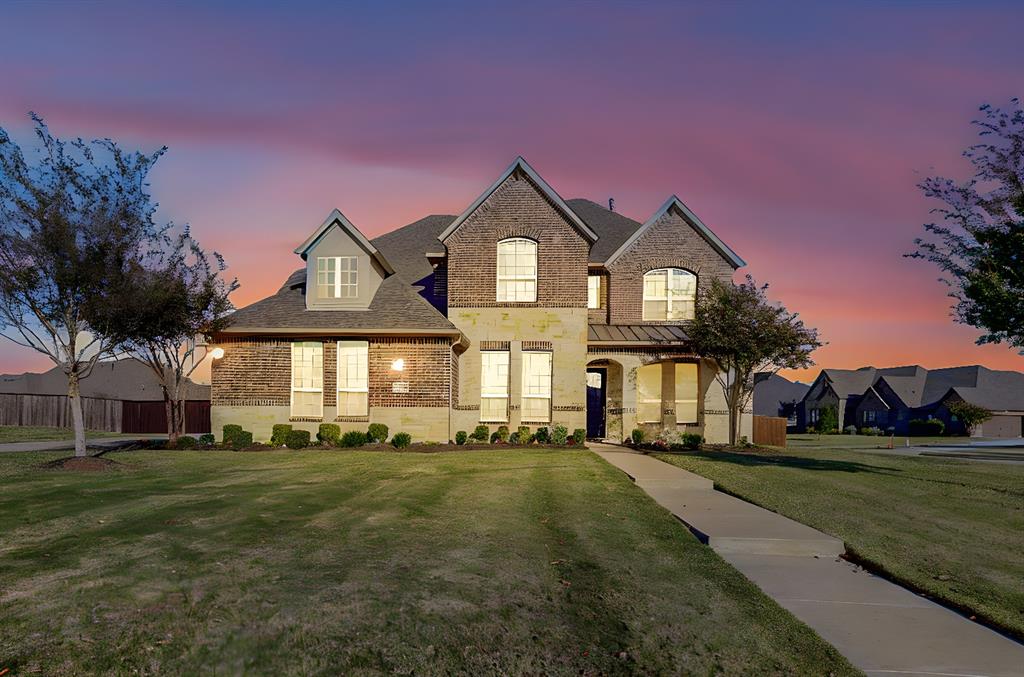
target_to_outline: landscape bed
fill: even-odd
[[[835,449],[789,449],[755,453],[701,452],[656,455],[660,459],[713,480],[723,490],[844,540],[852,558],[915,589],[973,615],[1019,638],[1024,638],[1024,514],[1024,466],[881,454]]]
[[[491,453],[402,454],[373,452],[329,453],[191,451],[110,453],[120,471],[88,474],[38,469],[57,454],[6,454],[0,457],[0,534],[0,666],[18,674],[238,673],[283,674],[681,674],[857,674],[835,650],[759,591],[615,469],[588,451],[508,449]]]

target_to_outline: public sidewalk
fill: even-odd
[[[688,526],[693,533],[768,594],[834,646],[855,665],[869,675],[904,675],[957,677],[978,676],[1007,677],[1024,675],[1024,646],[882,578],[873,575],[839,557],[845,550],[841,541],[785,517],[715,490],[712,481],[642,454],[611,445],[588,443],[595,453],[630,476],[636,484]]]
[[[166,439],[166,435],[147,435],[139,436],[127,435],[129,436],[109,437],[87,439],[87,449],[94,454],[101,451],[122,447],[141,442],[158,439]],[[0,453],[10,452],[57,451],[74,449],[74,440],[59,440],[55,441],[31,441],[0,444]]]

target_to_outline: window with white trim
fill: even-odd
[[[509,383],[509,351],[481,351],[481,377],[480,418],[481,422],[508,422]]]
[[[521,417],[523,423],[548,423],[551,419],[552,370],[552,353],[539,351],[523,351],[522,356],[522,408]]]
[[[368,416],[368,341],[337,341],[337,413],[338,417],[351,416]]]
[[[319,342],[292,342],[291,347],[291,402],[290,413],[291,417],[320,418],[323,414],[323,344]]]
[[[696,424],[698,411],[698,365],[694,363],[675,363],[675,400],[676,420],[677,424]]]
[[[647,272],[643,279],[643,320],[648,321],[671,320],[689,320],[694,319],[697,285],[697,276],[689,271],[677,268],[662,268]]]
[[[497,288],[496,301],[501,302],[537,302],[537,245],[535,241],[523,238],[510,238],[497,243]]]
[[[637,420],[641,423],[662,423],[662,367],[661,363],[656,363],[639,367],[636,372],[637,382]]]
[[[588,275],[588,303],[587,307],[590,309],[599,309],[601,306],[601,298],[600,294],[601,290],[601,275]]]
[[[317,298],[358,298],[358,258],[354,256],[336,256],[334,257],[317,257]]]

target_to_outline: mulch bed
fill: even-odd
[[[80,472],[99,472],[119,469],[124,466],[117,462],[101,457],[95,456],[76,457],[74,456],[55,460],[40,465],[41,469],[54,470],[64,470]]]
[[[585,450],[587,446],[570,444],[562,446],[547,444],[514,445],[506,443],[485,444],[477,443],[460,445],[439,443],[432,444],[422,443],[414,443],[407,447],[400,449],[386,443],[374,443],[353,447],[337,447],[314,445],[297,451],[311,452],[364,451],[377,451],[403,453],[432,453],[462,451],[496,451],[512,449]],[[285,447],[277,447],[267,444],[257,443],[245,448],[238,450],[220,445],[212,447],[199,447],[193,450],[257,452],[272,451],[293,451]],[[144,448],[156,450],[176,451],[161,444],[155,444]]]

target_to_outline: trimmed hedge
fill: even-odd
[[[634,428],[631,433],[631,439],[633,444],[638,445],[643,443],[644,439],[644,431],[638,428]]]
[[[198,439],[199,445],[203,447],[212,447],[216,443],[215,436],[211,433],[203,433]]]
[[[371,443],[383,443],[387,441],[389,433],[389,429],[387,425],[380,423],[371,423],[366,434],[367,440]]]
[[[252,446],[253,442],[253,436],[251,432],[242,430],[240,433],[235,434],[230,442],[230,446],[235,450],[241,450]]]
[[[575,445],[581,445],[585,442],[586,436],[586,429],[578,428],[573,430],[572,438]]]
[[[280,447],[285,445],[288,433],[292,432],[293,426],[290,424],[275,424],[272,426],[271,445],[276,447]]]
[[[399,448],[403,448],[408,447],[412,439],[410,433],[398,432],[392,438],[391,442],[394,447]]]
[[[458,445],[463,445],[467,443],[468,437],[467,432],[461,430],[456,432],[455,439],[455,443]]]
[[[286,437],[286,446],[291,449],[302,449],[308,447],[310,444],[311,433],[306,430],[291,430]]]
[[[909,436],[941,436],[945,430],[945,425],[940,419],[930,418],[926,420],[920,419],[914,419],[909,422]]]
[[[566,444],[568,437],[568,429],[563,425],[556,425],[552,427],[551,434],[551,442],[558,446],[563,446]]]
[[[336,446],[341,435],[340,425],[330,423],[321,423],[316,436],[319,443],[332,446]]]
[[[223,426],[222,440],[225,445],[232,445],[235,437],[243,432],[242,426],[233,424],[227,424]]]
[[[191,450],[196,448],[198,443],[195,437],[184,435],[178,438],[175,447],[179,450]]]
[[[477,425],[470,437],[471,438],[480,442],[485,443],[487,442],[490,435],[490,428],[486,425]]]
[[[369,441],[368,435],[360,431],[348,431],[341,435],[338,445],[344,448],[361,446],[365,444]]]
[[[545,444],[550,440],[549,428],[545,426],[537,429],[535,436],[536,441],[541,444]]]

